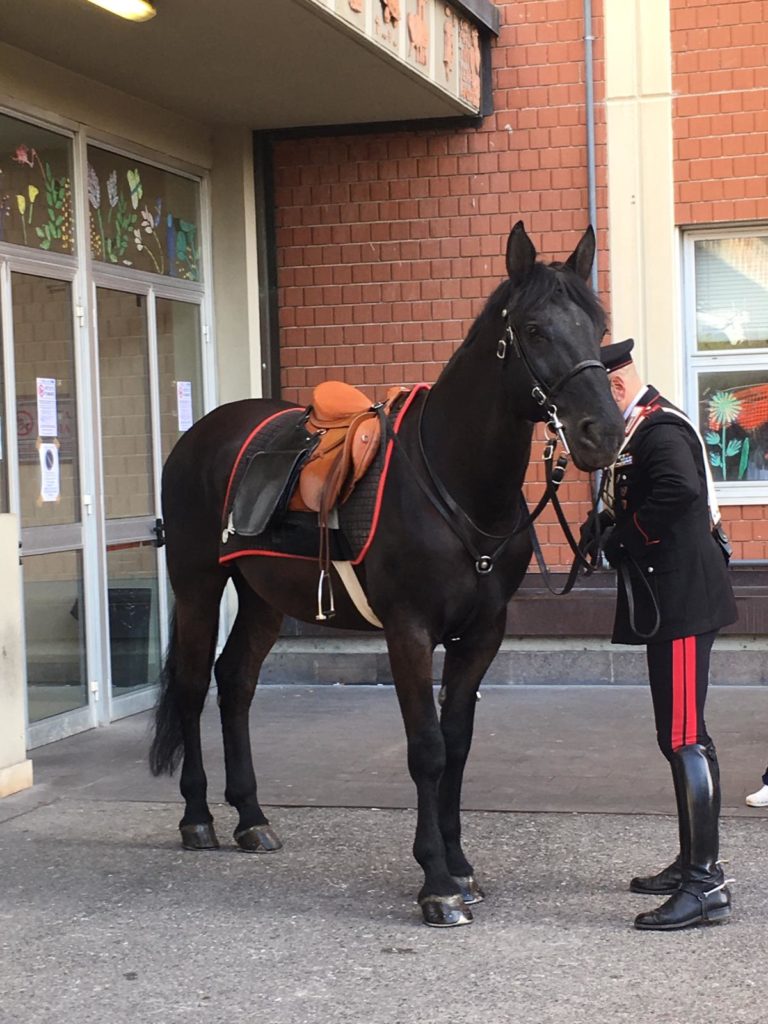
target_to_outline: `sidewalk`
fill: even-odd
[[[488,687],[480,705],[464,796],[466,845],[488,894],[471,927],[446,932],[424,929],[412,900],[421,881],[410,851],[415,821],[403,732],[391,687],[262,687],[254,704],[252,737],[261,797],[286,847],[266,857],[244,855],[229,844],[235,814],[223,804],[222,756],[215,703],[204,714],[204,753],[222,851],[195,855],[180,851],[176,826],[181,806],[176,779],[153,780],[145,769],[149,714],[34,751],[36,788],[0,802],[0,853],[4,882],[0,900],[0,1018],[4,1024],[41,1024],[54,1016],[66,1024],[178,1024],[263,1020],[273,1024],[344,1022],[454,1024],[695,1021],[699,1024],[764,1024],[761,951],[768,945],[766,812],[747,809],[742,797],[757,786],[768,752],[768,688],[713,687],[707,716],[720,753],[724,782],[723,852],[736,879],[734,920],[724,927],[673,934],[638,934],[631,919],[650,902],[625,891],[631,874],[665,864],[676,844],[668,769],[655,748],[648,693],[641,687]]]

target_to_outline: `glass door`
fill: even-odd
[[[78,437],[78,405],[75,348],[75,316],[72,281],[12,270],[10,277],[11,314],[15,412],[16,475],[22,546],[23,599],[27,673],[28,715],[30,724],[79,711],[85,724],[90,724],[88,677],[86,663],[83,546],[80,456]]]
[[[101,427],[103,501],[105,524],[109,655],[109,673],[112,701],[151,686],[158,679],[161,647],[160,626],[160,591],[157,553],[153,531],[159,514],[153,442],[148,305],[148,294],[100,287],[96,291],[96,306]]]
[[[158,558],[157,529],[160,516],[160,480],[162,463],[180,435],[203,413],[200,306],[157,294],[152,286],[143,291],[127,284],[125,289],[103,285],[96,288],[96,306],[102,461],[102,479],[105,532],[110,682],[113,717],[133,712],[148,701],[145,693],[158,679],[166,639],[167,601],[163,558]]]

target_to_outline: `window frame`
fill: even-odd
[[[744,237],[768,236],[768,224],[755,222],[711,227],[682,228],[682,291],[684,358],[684,397],[686,411],[703,436],[707,425],[700,424],[698,382],[700,374],[710,372],[747,372],[764,371],[768,380],[768,346],[737,351],[697,351],[695,249],[696,241]],[[762,481],[715,481],[717,498],[721,505],[757,505],[768,504],[768,480]]]

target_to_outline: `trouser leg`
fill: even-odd
[[[639,915],[635,923],[640,929],[673,930],[695,924],[726,920],[730,915],[730,897],[718,864],[720,795],[719,767],[714,745],[706,730],[704,708],[708,683],[709,657],[715,633],[697,637],[689,637],[649,647],[648,660],[659,746],[670,762],[676,789],[681,847],[679,888],[664,905],[651,913]]]
[[[671,863],[656,874],[634,877],[630,882],[629,890],[642,894],[667,894],[677,891],[682,881],[682,865],[689,857],[689,831],[685,826],[685,792],[672,755],[675,745],[680,746],[683,740],[711,745],[704,720],[704,709],[708,684],[710,650],[716,634],[712,633],[697,637],[690,637],[648,645],[647,652],[648,673],[655,718],[658,745],[670,764],[676,800],[679,836],[679,853]]]

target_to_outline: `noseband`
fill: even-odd
[[[558,437],[566,455],[570,454],[563,423],[559,419],[557,407],[554,403],[554,397],[561,392],[567,383],[584,370],[590,368],[598,368],[607,373],[601,361],[594,359],[582,360],[571,368],[552,385],[548,387],[540,378],[513,327],[506,308],[501,312],[506,322],[505,336],[500,339],[497,345],[497,358],[505,362],[509,348],[519,358],[525,367],[533,383],[531,395],[534,400],[543,410],[543,420],[554,437]]]

